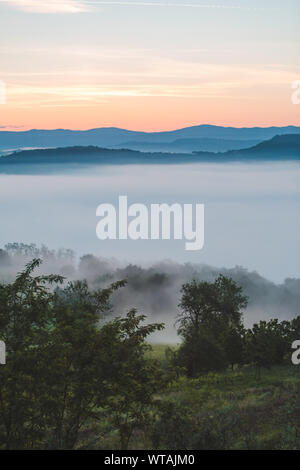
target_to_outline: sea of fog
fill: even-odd
[[[246,163],[166,165],[99,166],[70,173],[45,175],[0,175],[0,215],[1,219],[0,246],[13,242],[44,244],[51,248],[71,248],[79,255],[88,253],[115,258],[121,261],[140,263],[148,265],[155,261],[166,259],[182,262],[205,263],[219,267],[231,267],[239,265],[258,272],[269,279],[280,283],[285,277],[300,277],[299,243],[300,239],[300,164],[292,162]],[[110,240],[100,241],[96,236],[96,207],[102,203],[112,203],[117,207],[119,195],[127,195],[129,204],[142,202],[148,206],[152,203],[205,203],[205,247],[199,251],[185,251],[185,240],[121,240]]]

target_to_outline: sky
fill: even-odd
[[[0,0],[0,86],[6,89],[6,104],[0,104],[0,126],[2,130],[50,129],[59,128],[82,129],[113,126],[136,130],[159,131],[201,124],[211,124],[242,127],[247,126],[300,125],[300,105],[292,104],[292,82],[300,79],[300,0],[134,0],[130,1],[66,0]]]

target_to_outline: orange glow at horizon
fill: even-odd
[[[144,131],[155,131],[170,130],[200,124],[212,124],[238,127],[300,125],[300,107],[292,103],[292,84],[297,78],[296,73],[281,65],[267,66],[263,64],[254,66],[233,64],[228,65],[192,62],[175,59],[163,60],[159,57],[153,57],[148,70],[135,70],[136,62],[132,65],[132,71],[119,65],[119,50],[117,57],[110,61],[110,66],[106,69],[75,70],[68,74],[69,69],[62,71],[55,70],[49,76],[45,71],[18,72],[3,74],[6,84],[6,104],[0,106],[0,123],[1,129],[12,127],[16,130],[22,130],[35,128],[46,129],[66,128],[71,129],[87,129],[99,127],[116,127]],[[119,69],[112,72],[115,65]]]
[[[9,102],[5,105],[0,105],[1,129],[20,131],[31,129],[54,129],[61,128],[79,130],[102,127],[117,127],[140,131],[164,131],[202,124],[209,124],[238,127],[259,127],[292,125],[300,126],[300,106],[293,105],[289,97],[290,89],[282,96],[274,98],[272,94],[268,98],[264,97],[262,110],[259,97],[252,96],[242,99],[222,98],[196,98],[144,97],[113,97],[103,103],[87,104],[82,105],[77,103],[48,106],[34,105],[27,107],[18,106]]]

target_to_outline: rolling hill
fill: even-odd
[[[289,160],[300,161],[300,135],[291,134],[277,136],[246,149],[215,153],[213,152],[175,153],[148,153],[130,150],[131,149],[109,149],[92,146],[85,147],[81,146],[77,146],[49,149],[42,149],[21,151],[0,157],[0,172],[5,173],[52,172],[68,170],[74,168],[99,165],[124,164],[177,164],[203,162],[256,161],[280,161]]]

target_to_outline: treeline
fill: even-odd
[[[173,328],[175,316],[179,313],[178,306],[180,299],[180,290],[183,284],[189,283],[193,280],[213,282],[220,273],[231,278],[242,287],[249,300],[244,316],[248,326],[258,320],[268,320],[273,317],[275,311],[277,317],[283,319],[292,319],[299,313],[300,297],[300,279],[287,278],[282,284],[276,284],[264,278],[256,272],[251,272],[240,266],[229,269],[220,269],[209,266],[189,263],[183,264],[168,262],[158,262],[147,268],[131,264],[123,266],[117,259],[109,259],[88,254],[82,256],[78,259],[73,251],[68,249],[52,250],[45,246],[38,247],[34,244],[14,243],[8,243],[0,252],[0,280],[7,281],[12,281],[25,264],[34,258],[41,258],[44,262],[37,272],[44,274],[58,273],[70,280],[86,279],[88,284],[91,289],[103,288],[114,282],[127,279],[127,287],[118,291],[113,299],[114,310],[115,314],[121,314],[125,308],[130,309],[133,303],[137,309],[144,311],[153,319],[165,322],[171,340],[176,340],[176,332]]]
[[[126,285],[126,281],[118,281],[102,289],[91,290],[85,281],[75,281],[64,284],[61,275],[34,275],[41,262],[36,258],[10,283],[0,284],[0,340],[5,342],[7,350],[7,364],[0,367],[0,449],[71,449],[80,447],[90,429],[94,429],[93,446],[100,449],[106,433],[117,436],[117,448],[127,449],[134,434],[140,432],[146,433],[155,449],[164,446],[167,438],[180,443],[176,420],[181,421],[182,430],[189,427],[189,420],[171,399],[163,400],[162,395],[168,393],[168,387],[180,377],[188,376],[197,377],[205,372],[225,370],[230,365],[234,366],[249,363],[267,367],[289,360],[291,340],[300,338],[300,317],[290,322],[262,322],[247,330],[243,327],[242,312],[248,302],[241,289],[232,279],[221,275],[213,282],[192,282],[183,285],[180,305],[181,313],[178,319],[178,331],[183,340],[177,352],[169,350],[163,363],[151,356],[147,339],[152,333],[163,328],[161,323],[146,324],[144,316],[132,309],[123,316],[111,319],[113,295]],[[201,444],[188,444],[206,446],[205,435],[201,435]],[[169,436],[162,432],[166,428]]]
[[[294,340],[300,340],[300,315],[290,321],[280,321],[276,319],[255,323],[252,328],[246,329],[243,323],[243,310],[247,307],[248,298],[243,294],[243,290],[230,278],[221,275],[213,282],[198,282],[194,281],[183,285],[180,306],[182,312],[178,319],[178,332],[184,341],[178,350],[174,354],[173,361],[178,365],[184,366],[189,376],[194,377],[202,373],[223,370],[230,365],[233,369],[235,365],[241,366],[247,364],[256,365],[258,373],[262,367],[270,368],[272,366],[291,362],[292,351],[291,346]]]

